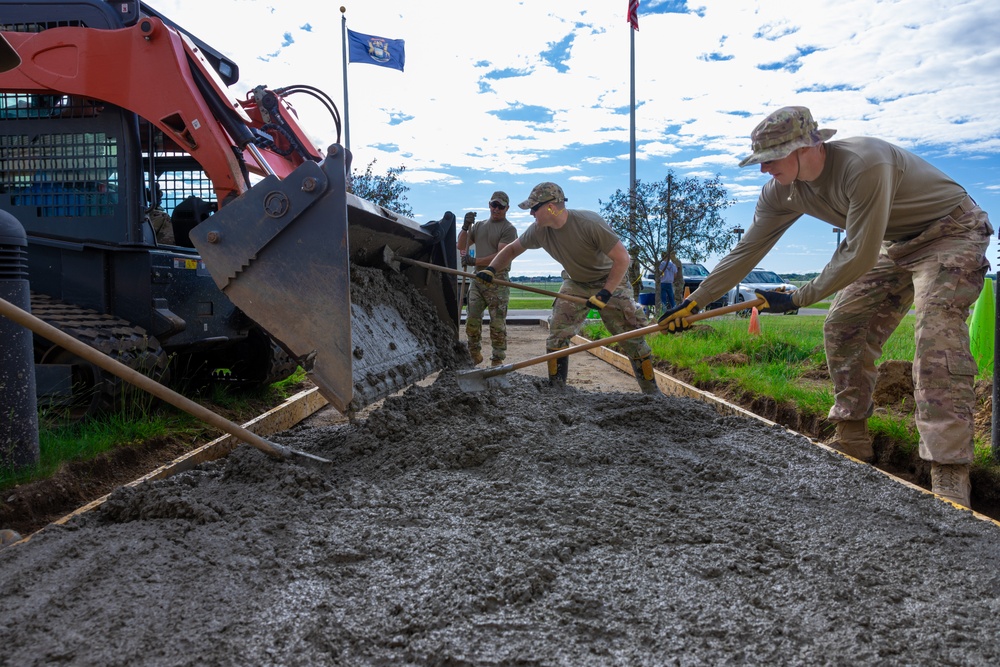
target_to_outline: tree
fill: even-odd
[[[415,214],[407,202],[406,192],[410,189],[398,178],[405,170],[405,166],[389,168],[385,175],[373,175],[373,168],[377,160],[372,159],[362,175],[357,169],[353,171],[348,190],[359,197],[382,207],[412,218]]]
[[[662,253],[667,252],[670,256],[685,257],[697,263],[711,255],[729,250],[736,239],[722,217],[721,212],[736,203],[729,198],[718,174],[712,179],[701,180],[694,178],[678,179],[671,170],[662,182],[645,183],[636,179],[635,192],[635,217],[631,216],[631,191],[617,190],[607,203],[600,201],[602,215],[618,235],[633,257],[633,264],[651,268],[657,285],[661,274],[659,267]],[[640,285],[633,276],[633,285]],[[655,290],[658,302],[659,291]]]

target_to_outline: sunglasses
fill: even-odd
[[[503,204],[497,201],[493,201],[489,203],[489,207],[491,208],[498,209],[502,209],[506,208]]]
[[[546,201],[540,202],[530,208],[530,213],[533,214],[535,213],[544,205],[552,202],[555,199],[551,199]]]

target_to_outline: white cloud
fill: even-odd
[[[975,192],[981,204],[1000,203],[1000,81],[999,4],[994,0],[931,2],[924,0],[815,0],[807,5],[769,0],[700,0],[689,15],[652,13],[665,4],[653,0],[640,4],[640,31],[635,34],[637,176],[644,181],[661,180],[668,170],[704,178],[719,172],[738,205],[726,213],[736,224],[749,225],[754,199],[765,179],[753,168],[739,170],[735,163],[750,151],[748,133],[767,112],[789,103],[809,106],[822,126],[838,129],[838,138],[872,134],[920,151]],[[626,0],[551,0],[544,2],[493,0],[485,19],[467,2],[386,0],[348,5],[348,28],[406,41],[406,72],[356,64],[348,66],[351,146],[356,168],[376,159],[381,168],[404,165],[410,203],[419,215],[434,220],[442,207],[458,210],[481,202],[497,187],[518,199],[540,180],[562,180],[575,206],[597,209],[597,201],[629,185],[630,30],[625,20]],[[303,0],[201,0],[161,0],[155,6],[241,64],[243,89],[261,83],[274,87],[302,82],[322,89],[343,106],[340,5]],[[336,139],[335,128],[316,103],[292,98],[316,144],[323,147]],[[788,258],[789,270],[820,269],[823,260],[814,258],[808,267]]]

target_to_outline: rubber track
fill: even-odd
[[[147,334],[143,328],[111,315],[56,300],[46,295],[31,293],[31,310],[33,315],[65,333],[127,366],[160,381],[164,381],[169,358],[156,338]],[[123,381],[102,370],[99,391],[103,396],[93,402],[91,411],[112,408],[121,397]]]

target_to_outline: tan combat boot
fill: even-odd
[[[635,377],[640,387],[641,392],[645,394],[662,394],[656,381],[652,365],[650,356],[646,356],[639,359],[630,359]]]
[[[831,448],[863,461],[870,462],[874,457],[871,438],[868,433],[867,420],[837,421],[836,428],[836,436],[827,443]]]
[[[568,378],[568,356],[547,360],[550,386],[561,388],[566,386]],[[551,352],[556,350],[548,350]]]
[[[932,492],[963,507],[971,508],[971,501],[970,464],[944,464],[932,462],[931,469]]]

